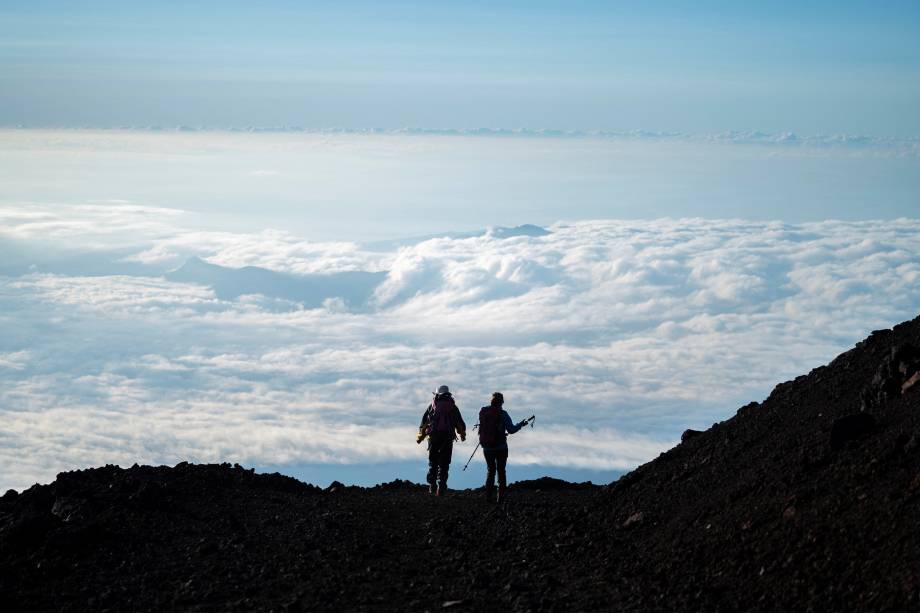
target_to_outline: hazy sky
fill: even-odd
[[[243,231],[286,230],[306,239],[359,241],[400,238],[449,231],[480,229],[492,225],[545,224],[581,219],[736,218],[792,222],[916,217],[920,204],[920,140],[777,142],[740,135],[720,140],[648,137],[575,138],[333,134],[82,130],[12,130],[0,130],[0,204],[92,204],[122,202],[183,210],[183,224],[205,230]],[[110,236],[108,240],[123,242],[129,237]]]
[[[482,126],[579,129],[715,131],[751,130],[920,136],[920,2],[539,2],[216,2],[5,1],[0,6],[0,124],[109,126],[146,124],[230,126],[277,125],[371,127],[461,127]]]

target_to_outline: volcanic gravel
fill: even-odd
[[[55,482],[0,497],[0,610],[222,611],[367,610],[883,611],[919,610],[920,602],[920,382],[912,386],[920,363],[920,323],[918,319],[876,333],[826,366],[776,387],[767,400],[740,408],[736,415],[704,432],[688,431],[678,446],[609,485],[571,484],[549,478],[515,484],[505,505],[488,505],[481,490],[455,491],[445,498],[431,497],[423,487],[400,480],[367,489],[334,484],[325,490],[283,476],[257,474],[236,465],[112,466],[59,474]]]

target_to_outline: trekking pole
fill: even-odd
[[[473,457],[480,446],[480,443],[477,443],[477,445],[467,462],[465,466],[463,467],[463,471],[465,471],[469,465]]]
[[[476,452],[480,446],[481,443],[477,443],[477,445],[467,462],[463,468],[463,471],[465,471],[469,465]],[[479,426],[478,424],[473,426],[473,430],[478,430]]]

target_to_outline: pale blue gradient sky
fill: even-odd
[[[920,140],[752,144],[744,137],[717,142],[701,139],[645,137],[613,138],[486,137],[382,134],[278,133],[0,129],[0,205],[19,206],[29,203],[56,205],[119,201],[184,210],[184,222],[203,230],[245,231],[280,228],[312,240],[375,240],[530,223],[546,225],[562,220],[683,218],[689,217],[800,221],[883,219],[917,216],[920,190]]]
[[[653,2],[465,2],[162,2],[49,1],[5,1],[0,7],[0,124],[72,126],[171,125],[244,126],[248,125],[469,127],[474,126],[622,130],[637,129],[694,131],[751,130],[915,136],[920,134],[920,9],[918,2]]]

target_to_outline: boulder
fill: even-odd
[[[914,374],[904,382],[901,387],[901,391],[902,395],[919,383],[920,383],[920,370]]]
[[[906,384],[913,379],[920,369],[920,349],[909,343],[892,346],[889,353],[879,365],[871,381],[861,392],[861,407],[864,411],[875,407],[882,406],[894,398],[902,394],[916,383],[916,380],[905,388]]]

